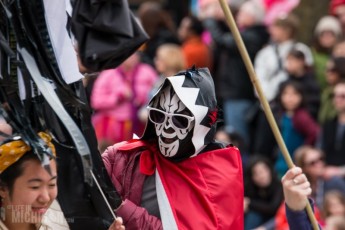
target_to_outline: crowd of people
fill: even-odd
[[[173,226],[177,228],[196,229],[201,226],[234,228],[241,225],[235,214],[225,218],[224,214],[243,210],[244,229],[268,230],[273,229],[286,229],[297,219],[303,224],[304,209],[309,197],[320,226],[337,230],[345,229],[345,91],[345,1],[337,0],[330,1],[329,14],[321,17],[315,27],[312,44],[304,44],[295,38],[300,27],[299,19],[293,12],[300,1],[289,1],[280,11],[274,8],[274,1],[246,0],[230,2],[242,38],[255,68],[256,75],[271,108],[287,148],[297,167],[290,171],[279,149],[239,51],[235,40],[226,23],[218,1],[199,1],[197,13],[184,15],[179,21],[157,1],[146,1],[138,5],[135,13],[150,39],[118,67],[91,74],[79,61],[79,69],[86,77],[84,84],[87,90],[89,103],[92,109],[92,122],[98,142],[98,147],[111,180],[123,199],[115,213],[123,218],[116,219],[110,229],[124,229],[123,223],[130,229],[159,229]],[[23,203],[33,206],[30,216],[44,229],[43,215],[50,206],[54,207],[57,194],[55,161],[51,160],[52,173],[48,174],[23,142],[16,159],[0,168],[0,182],[1,207]],[[220,154],[226,148],[234,154],[228,157],[238,176],[243,167],[244,200],[241,204],[232,200],[235,195],[220,188],[242,184]],[[215,200],[204,200],[204,204],[198,204],[173,192],[176,186],[193,192],[193,196],[206,197],[211,192]],[[0,229],[23,227],[7,221],[13,216],[6,216],[0,224]],[[182,87],[194,87],[203,91],[197,99],[192,92],[186,93]],[[188,221],[193,215],[210,220],[205,222]],[[207,161],[207,156],[211,156],[215,165],[211,167]],[[190,80],[193,74],[206,80]],[[166,199],[176,202],[177,206],[167,205]],[[28,187],[22,188],[18,181],[22,181]],[[12,141],[0,146],[0,160],[3,147]],[[189,208],[190,214],[182,210],[185,206]],[[200,182],[187,184],[184,180]],[[301,229],[299,224],[290,229]],[[166,125],[175,131],[169,133]],[[232,202],[232,206],[225,205],[226,201]],[[218,223],[217,218],[228,221]],[[242,166],[237,159],[237,155],[241,158]],[[206,128],[198,126],[202,121]],[[205,209],[205,213],[194,211]],[[215,208],[223,211],[218,213]]]
[[[139,71],[127,78],[105,71],[100,73],[95,83],[90,102],[94,110],[94,123],[97,131],[100,122],[97,117],[104,113],[109,115],[107,122],[122,122],[119,115],[109,113],[127,108],[122,113],[132,124],[128,130],[111,123],[102,124],[109,129],[116,129],[121,140],[96,132],[101,144],[104,140],[107,145],[132,138],[133,133],[140,137],[143,129],[136,129],[133,124],[139,124],[143,127],[147,112],[144,106],[155,93],[164,79],[192,66],[209,68],[214,80],[219,107],[223,112],[223,121],[218,126],[217,139],[234,144],[240,148],[245,172],[245,198],[244,202],[245,222],[245,229],[261,228],[266,229],[284,229],[280,226],[287,226],[287,221],[281,213],[283,197],[282,188],[279,180],[286,172],[288,168],[278,147],[251,82],[233,36],[226,25],[221,10],[211,2],[201,1],[198,15],[187,15],[178,23],[159,3],[147,2],[138,6],[138,17],[151,38],[135,55],[140,56],[140,65],[145,65],[152,70],[149,74]],[[295,39],[300,28],[299,19],[293,12],[293,8],[298,7],[298,1],[292,6],[284,8],[281,12],[269,13],[264,1],[247,0],[240,3],[231,5],[236,21],[266,98],[270,105],[290,154],[307,175],[313,189],[312,196],[315,200],[316,209],[321,212],[320,219],[326,220],[332,211],[327,211],[323,201],[334,190],[340,191],[340,196],[344,196],[345,159],[342,155],[345,150],[345,97],[345,84],[344,23],[339,15],[345,7],[345,1],[331,1],[328,15],[321,16],[312,35],[313,44],[305,44]],[[100,91],[107,98],[114,100],[107,109],[96,105]],[[113,82],[126,80],[129,92],[124,92],[127,87],[115,87],[108,83],[107,76]],[[123,65],[116,69],[111,71],[120,71]]]

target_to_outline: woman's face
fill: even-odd
[[[270,170],[266,164],[262,162],[258,162],[257,165],[256,163],[252,169],[252,178],[254,183],[259,187],[264,188],[268,187],[271,183],[272,179],[271,175]]]
[[[44,214],[57,196],[57,181],[56,164],[55,160],[50,161],[51,175],[43,168],[38,160],[31,159],[23,163],[22,167],[24,168],[22,175],[15,180],[12,193],[10,195],[8,189],[1,191],[1,195],[3,198],[3,206],[5,209],[5,221],[11,220],[23,223],[40,223]]]
[[[321,46],[325,48],[332,48],[337,42],[337,38],[335,34],[331,31],[324,31],[319,35],[318,39]]]
[[[325,166],[323,158],[320,152],[316,150],[310,150],[305,154],[303,162],[303,171],[305,171],[310,177],[315,178],[321,177],[324,173],[324,168]]]
[[[282,104],[286,111],[295,111],[300,105],[302,100],[302,96],[301,95],[293,86],[290,85],[284,88],[281,96],[281,100]]]

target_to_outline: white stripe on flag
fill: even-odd
[[[163,227],[164,230],[178,230],[177,224],[172,211],[171,208],[170,204],[164,189],[161,179],[157,170],[156,171],[156,188],[157,198],[159,206],[160,214]]]

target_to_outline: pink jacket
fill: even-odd
[[[124,120],[131,119],[133,106],[137,107],[137,108],[147,103],[149,92],[159,77],[152,67],[146,64],[138,64],[130,74],[124,74],[121,67],[114,69],[106,70],[102,71],[95,82],[91,95],[91,107],[97,111],[98,115],[102,115],[113,116],[117,118],[117,120]],[[134,91],[131,89],[133,84]]]
[[[116,214],[123,218],[126,229],[137,229],[158,230],[162,229],[162,225],[161,220],[156,217],[151,215],[143,208],[140,205],[143,187],[146,176],[139,171],[139,161],[142,151],[135,149],[129,152],[122,152],[117,150],[118,147],[123,145],[127,142],[122,142],[109,147],[102,155],[103,161],[107,170],[116,189],[123,199],[124,201],[122,205],[117,209]]]

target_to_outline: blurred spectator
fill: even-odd
[[[272,103],[275,97],[277,96],[280,83],[288,79],[288,74],[284,68],[287,55],[290,51],[294,47],[304,51],[305,59],[305,63],[309,66],[313,66],[313,61],[311,52],[307,46],[301,43],[297,43],[294,39],[299,25],[299,21],[296,16],[291,14],[289,15],[281,16],[276,19],[269,28],[271,39],[271,43],[259,51],[254,61],[255,70],[259,81],[260,81],[264,94],[269,103]],[[273,134],[263,111],[259,110],[255,134],[255,138],[252,144],[253,152],[262,153],[266,153],[272,160],[274,157],[274,152],[275,140]]]
[[[141,106],[147,103],[148,94],[157,79],[157,75],[153,68],[146,64],[140,63],[140,57],[138,53],[134,53],[116,69],[105,70],[101,72],[94,85],[91,97],[91,106],[95,111],[92,120],[100,147],[102,153],[102,148],[122,141],[132,139],[134,133],[139,136],[142,132],[145,124],[143,124],[138,120],[137,111]]]
[[[288,15],[300,2],[300,0],[261,0],[261,1],[265,8],[266,13],[265,14],[265,20],[264,20],[266,25],[270,25],[280,16],[284,14],[284,15]]]
[[[237,147],[240,151],[242,160],[242,165],[245,169],[248,162],[249,155],[248,153],[248,149],[244,142],[242,137],[238,133],[231,129],[228,129],[223,126],[219,128],[218,129],[215,135],[215,140],[222,142],[226,144],[231,144]]]
[[[340,22],[342,27],[342,31],[345,32],[345,0],[331,0],[330,5],[330,13],[338,18]]]
[[[301,167],[303,171],[307,177],[311,187],[312,191],[311,197],[315,202],[316,206],[321,210],[324,204],[324,197],[327,192],[332,190],[336,190],[345,195],[345,182],[342,178],[334,176],[333,177],[325,178],[324,175],[326,171],[326,166],[324,161],[325,157],[323,153],[320,149],[309,146],[302,146],[295,151],[294,156],[296,166]]]
[[[138,11],[138,15],[144,29],[150,37],[149,41],[146,43],[143,49],[143,61],[153,66],[153,60],[156,53],[157,48],[161,45],[167,43],[172,43],[179,44],[179,42],[176,33],[176,27],[171,17],[162,7],[159,3],[153,2],[145,2],[140,5]]]
[[[323,89],[327,86],[326,77],[325,79],[326,64],[332,53],[333,48],[342,37],[342,31],[340,23],[335,17],[331,16],[323,16],[318,22],[314,31],[314,43],[312,49],[313,56],[315,65],[314,66],[317,80],[321,88]]]
[[[308,66],[305,60],[305,55],[303,51],[298,49],[298,47],[294,47],[289,53],[285,64],[285,68],[289,76],[289,79],[297,82],[303,87],[303,91],[305,96],[305,101],[306,107],[308,111],[316,121],[320,106],[320,88],[315,78],[315,76],[311,66]]]
[[[344,155],[345,151],[345,78],[343,80],[337,83],[334,87],[332,97],[333,95],[333,104],[335,109],[337,113],[335,118],[328,120],[323,124],[322,129],[321,138],[320,136],[321,144],[320,142],[321,147],[325,153],[326,164],[328,165],[326,175],[327,177],[336,176],[345,176],[345,159]]]
[[[182,43],[182,48],[186,62],[186,68],[190,68],[194,65],[199,68],[202,67],[208,67],[210,70],[212,61],[211,52],[207,44],[204,43],[201,36],[204,30],[202,23],[199,19],[193,16],[186,16],[182,21],[180,25],[178,30],[178,34],[179,38]]]
[[[167,43],[162,45],[158,47],[156,55],[154,59],[154,63],[157,70],[159,74],[159,79],[155,82],[150,91],[148,95],[148,101],[152,98],[158,90],[161,85],[164,81],[166,77],[170,77],[185,69],[185,61],[182,50],[180,46],[176,44]],[[146,104],[139,110],[139,119],[143,122],[147,120],[148,113],[146,108]]]
[[[310,49],[305,45],[301,43],[297,43],[294,41],[294,37],[297,31],[299,24],[299,20],[293,15],[289,15],[287,16],[282,16],[276,19],[270,27],[269,30],[272,43],[260,50],[255,59],[255,69],[267,99],[270,103],[274,99],[278,92],[279,84],[288,78],[287,74],[284,68],[287,55],[294,47],[304,51],[305,59],[305,63],[309,66],[313,66],[313,61]]]
[[[277,122],[280,127],[283,139],[290,154],[293,156],[294,151],[299,147],[304,144],[313,145],[318,137],[319,131],[319,127],[315,120],[311,116],[308,112],[305,107],[305,97],[304,97],[302,85],[295,81],[288,80],[288,81],[282,83],[280,87],[278,96],[277,97],[277,113],[276,111]],[[277,160],[275,164],[275,169],[281,177],[287,171],[288,167],[284,159],[282,154],[278,154]]]
[[[327,223],[327,219],[331,217],[337,216],[341,216],[344,220],[345,218],[345,194],[344,194],[339,191],[335,190],[331,190],[327,192],[326,193],[324,199],[322,210],[323,218],[326,222],[326,225],[328,228]]]
[[[234,38],[230,32],[224,21],[220,21],[213,18],[208,18],[203,21],[205,26],[211,34],[215,47],[215,57],[217,57],[217,61],[214,66],[216,90],[218,96],[223,103],[225,125],[233,127],[242,137],[247,145],[250,143],[249,126],[249,122],[246,115],[252,108],[255,104],[256,100],[252,84]],[[240,8],[236,18],[238,25],[241,29],[241,35],[251,59],[255,58],[256,54],[268,41],[269,37],[265,26],[263,25],[264,11],[260,4],[255,1],[246,1]]]
[[[245,171],[245,196],[244,200],[245,222],[245,230],[253,229],[253,228],[257,227],[273,217],[283,200],[283,196],[282,187],[280,182],[276,175],[271,162],[266,158],[262,156],[258,155],[254,155],[249,161]]]
[[[335,57],[345,57],[345,40],[342,40],[338,42],[334,47],[332,51],[332,56]]]
[[[198,14],[199,18],[204,19],[211,17],[218,20],[223,20],[224,18],[224,14],[220,4],[218,0],[198,0],[198,6],[199,10]],[[235,7],[235,11],[237,11],[238,7],[239,6]],[[232,10],[234,10],[233,6],[229,8]],[[243,2],[247,0],[241,0]],[[230,2],[228,1],[227,1],[228,3]]]
[[[155,92],[157,91],[158,87],[162,84],[166,77],[168,77],[172,76],[185,69],[186,64],[182,49],[179,45],[173,44],[168,44],[168,43],[162,45],[158,47],[154,61],[155,66],[160,76],[160,78],[155,84],[153,88],[150,93],[150,97],[152,97]]]
[[[215,140],[228,144],[232,143],[232,141],[229,134],[224,128],[225,127],[222,127],[218,129],[215,135]],[[234,145],[237,146],[238,148],[238,145]]]
[[[322,92],[321,97],[321,104],[319,113],[319,117],[318,119],[321,124],[328,120],[333,119],[336,115],[337,113],[334,107],[333,98],[332,99],[333,90],[334,86],[342,79],[345,79],[345,57],[337,57],[329,59],[329,60],[327,64],[326,71],[326,81],[328,85],[327,86]]]

